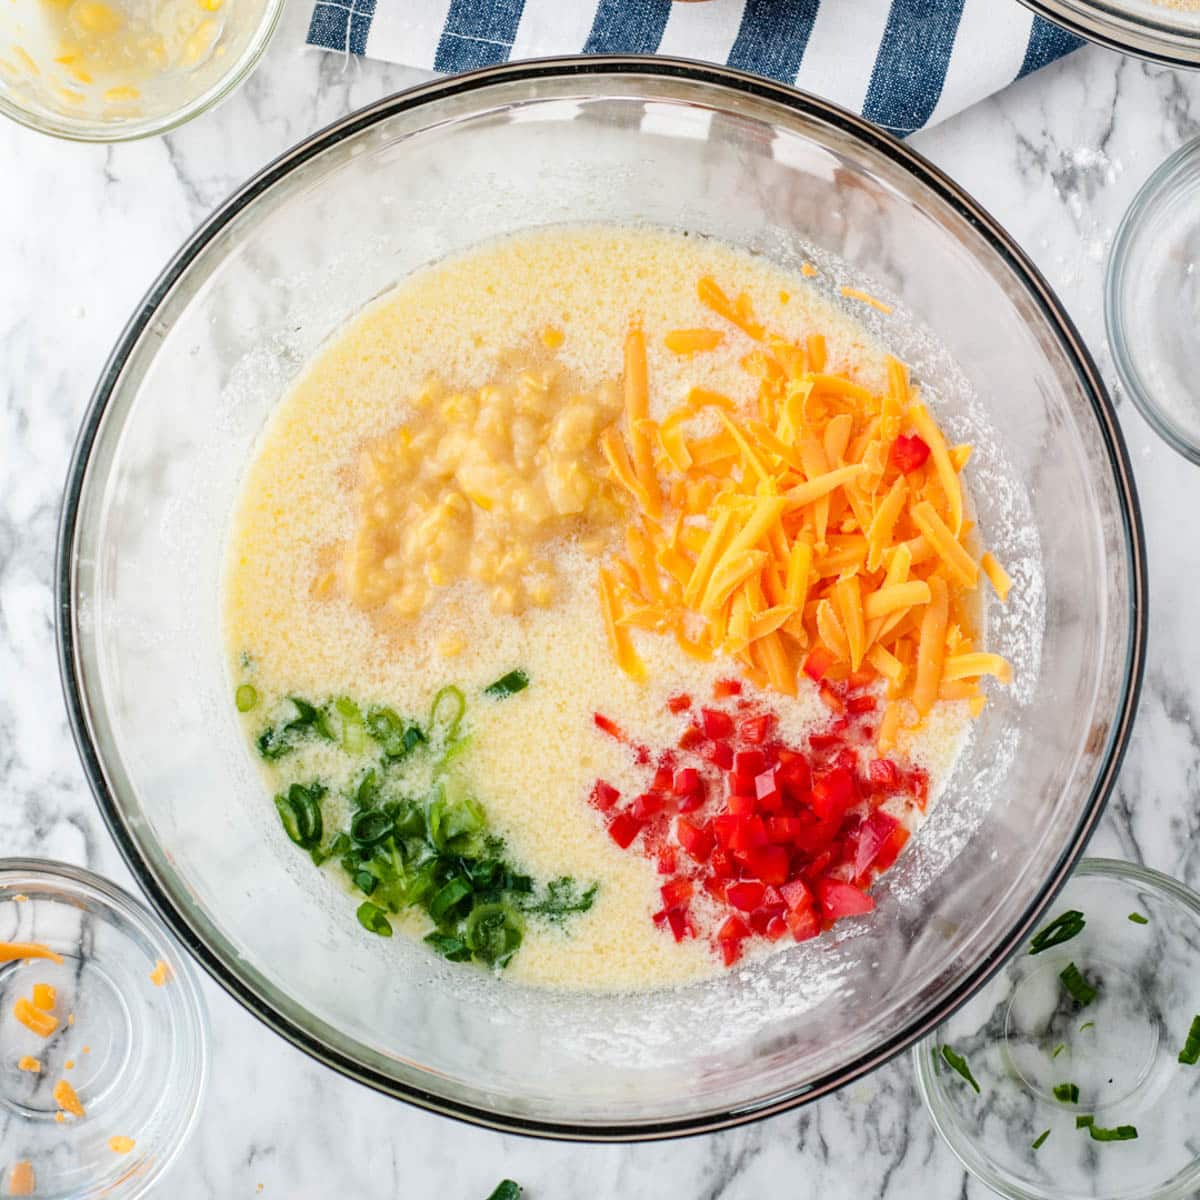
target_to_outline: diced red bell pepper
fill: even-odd
[[[899,769],[891,759],[872,759],[868,765],[868,777],[873,788],[878,790],[891,792],[897,790],[900,784],[900,776]]]
[[[620,797],[619,791],[613,786],[602,780],[597,780],[593,787],[589,797],[590,803],[601,812],[609,811]]]
[[[723,699],[741,695],[743,688],[742,683],[735,679],[719,679],[714,683],[713,690],[714,699]]]
[[[741,956],[743,942],[750,934],[750,928],[738,916],[731,916],[723,924],[717,934],[718,943],[721,949],[724,964],[731,967]]]
[[[701,708],[701,725],[706,736],[711,739],[727,738],[733,733],[734,725],[732,717],[724,711],[707,708]]]
[[[698,771],[694,768],[681,768],[675,772],[671,784],[671,790],[676,796],[683,797],[702,790],[702,783]]]
[[[784,919],[796,942],[801,942],[817,936],[820,931],[819,920],[813,908],[809,906],[789,910],[785,915]]]
[[[784,906],[784,901],[781,892],[778,887],[768,884],[764,892],[763,907],[780,907]]]
[[[639,822],[644,823],[663,809],[665,805],[665,797],[656,792],[646,792],[635,798],[631,807],[632,814]]]
[[[798,838],[802,836],[804,829],[804,823],[801,818],[792,816],[778,816],[772,815],[767,817],[765,822],[769,841],[773,844],[787,846],[794,844]]]
[[[594,715],[593,720],[597,728],[620,741],[625,741],[626,739],[624,734],[617,724],[610,719],[597,712]]]
[[[874,910],[875,902],[870,896],[851,884],[837,880],[827,878],[817,881],[815,892],[823,915],[827,920],[835,921],[843,917],[865,914]]]
[[[766,760],[764,752],[759,749],[740,750],[735,754],[733,769],[739,775],[753,778],[762,772],[766,766]]]
[[[726,897],[729,904],[740,911],[748,912],[756,908],[761,904],[765,889],[762,882],[743,880],[728,885],[726,889]]]
[[[804,673],[815,682],[820,682],[828,671],[836,662],[835,656],[825,646],[819,645],[813,648],[807,656],[802,668]]]
[[[676,836],[683,849],[698,862],[706,862],[710,855],[713,847],[713,835],[711,830],[705,826],[699,825],[682,816],[676,819]]]
[[[701,729],[693,723],[685,729],[678,740],[678,748],[686,750],[696,750],[705,743],[705,738]]]
[[[617,844],[623,849],[627,849],[643,827],[643,822],[639,821],[628,809],[619,813],[610,820],[607,828],[610,835]]]
[[[674,846],[664,846],[658,851],[657,860],[657,869],[659,874],[669,875],[674,873],[677,868],[677,856]]]
[[[729,770],[733,761],[733,751],[727,741],[709,741],[702,747],[701,754],[704,759],[722,770]]]
[[[851,698],[845,703],[848,711],[853,714],[860,715],[864,713],[875,711],[877,702],[874,696],[870,695],[859,695]]]
[[[806,802],[811,788],[811,774],[808,762],[802,755],[796,755],[786,761],[781,761],[777,776],[784,798],[794,806]]]
[[[832,820],[835,816],[839,823],[846,810],[854,800],[854,780],[852,774],[843,767],[838,766],[821,774],[813,780],[811,794],[811,806],[816,815],[823,820]]]
[[[673,770],[669,765],[663,764],[656,769],[655,775],[651,786],[651,790],[662,792],[667,792],[671,790],[673,785]]]
[[[874,863],[875,870],[880,873],[887,871],[894,863],[896,859],[904,848],[910,836],[909,830],[902,825],[897,825],[886,842],[877,854]]]
[[[772,921],[781,919],[785,911],[782,905],[774,907],[763,905],[750,913],[748,921],[753,931],[761,935],[765,936]]]
[[[919,809],[924,812],[928,801],[929,783],[929,777],[927,772],[920,768],[913,768],[908,771],[906,781],[908,788],[912,791]]]
[[[744,861],[752,873],[765,883],[775,885],[781,885],[786,881],[789,869],[789,854],[783,846],[770,845],[747,851]]]
[[[733,878],[736,872],[736,867],[731,856],[727,850],[718,848],[713,851],[709,860],[709,868],[715,878],[725,880]]]
[[[748,852],[769,845],[764,820],[757,816],[738,816],[734,818],[736,825],[727,847],[733,851]]]
[[[777,767],[758,774],[755,779],[755,794],[760,805],[767,813],[776,811],[782,806],[782,794]]]
[[[694,936],[694,931],[687,913],[686,909],[673,907],[666,910],[666,919],[676,942],[681,942],[685,936]]]
[[[728,794],[755,795],[754,775],[738,773],[736,767],[725,774],[725,781]]]
[[[718,845],[725,849],[729,849],[737,832],[739,822],[741,818],[729,813],[721,813],[714,818],[712,823],[715,839]]]
[[[920,436],[900,434],[894,441],[890,453],[890,460],[897,469],[906,474],[916,470],[924,465],[930,454],[930,447]]]
[[[844,712],[845,702],[839,691],[826,682],[819,684],[818,693],[821,699],[832,712],[839,713]]]
[[[856,852],[854,862],[854,877],[860,877],[875,863],[881,850],[899,824],[895,818],[880,810],[876,810],[863,822],[858,831]]]
[[[703,806],[704,800],[704,795],[702,790],[698,790],[683,797],[679,800],[678,807],[679,812],[686,813],[695,811]]]
[[[683,693],[670,697],[667,702],[667,708],[673,714],[677,714],[686,710],[691,707],[691,697]]]
[[[782,898],[789,910],[812,907],[813,898],[811,892],[802,879],[793,879],[782,885],[779,889]]]
[[[864,664],[856,670],[852,671],[847,681],[850,688],[856,690],[864,688],[872,684],[877,677],[877,673],[874,668]]]
[[[809,736],[809,744],[814,751],[822,752],[839,748],[843,745],[844,739],[840,733],[816,732]]]
[[[771,714],[761,714],[743,720],[740,725],[740,738],[749,745],[760,745],[765,742],[774,719]]]
[[[855,750],[847,746],[842,748],[833,759],[833,765],[843,770],[853,777],[858,770],[858,756]]]
[[[669,881],[660,888],[664,908],[669,909],[677,907],[685,907],[694,894],[694,885],[691,879],[679,877]]]
[[[788,932],[788,925],[784,916],[774,915],[768,920],[764,933],[767,938],[772,941],[777,941]]]
[[[758,811],[758,801],[753,795],[734,794],[727,796],[726,803],[728,812],[737,816],[754,816]]]
[[[722,904],[726,903],[726,891],[729,881],[713,875],[704,876],[701,883],[704,890]]]

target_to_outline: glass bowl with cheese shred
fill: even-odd
[[[196,1124],[209,1069],[209,1032],[205,1006],[193,971],[177,941],[141,904],[109,882],[85,870],[62,863],[0,858],[0,1194],[126,1200],[149,1194],[173,1162]]]
[[[247,75],[264,52],[282,10],[282,0],[12,0],[0,31],[0,112],[38,131],[74,140],[96,142],[126,140],[162,133],[190,119],[222,99]]]

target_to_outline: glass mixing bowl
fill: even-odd
[[[153,902],[207,969],[252,1011],[315,1057],[370,1085],[438,1111],[521,1132],[595,1139],[654,1137],[736,1124],[813,1099],[882,1063],[941,1021],[1011,953],[1067,875],[1100,813],[1130,728],[1143,663],[1145,554],[1127,456],[1095,366],[1047,285],[991,217],[914,151],[830,104],[726,69],[631,57],[514,64],[417,88],[350,116],[273,163],[216,212],[165,270],[121,337],[84,422],[67,485],[59,552],[59,647],[68,703],[86,770],[112,832]],[[626,996],[529,990],[438,960],[418,943],[365,937],[344,894],[322,884],[285,839],[236,721],[217,605],[228,517],[242,472],[270,409],[305,362],[351,316],[414,269],[492,236],[580,220],[650,223],[722,239],[790,266],[813,260],[832,302],[851,281],[894,305],[890,315],[867,308],[867,323],[907,359],[953,437],[977,442],[973,490],[985,538],[1017,578],[1016,599],[988,606],[989,641],[1016,664],[1016,684],[989,704],[939,806],[877,891],[879,913],[702,985]]]
[[[1200,5],[1194,0],[1021,0],[1027,7],[1056,23],[1091,41],[1156,62],[1186,67],[1200,67]]]

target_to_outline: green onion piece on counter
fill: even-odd
[[[1089,1021],[1080,1025],[1079,1032],[1081,1033],[1089,1029],[1095,1028],[1095,1021]]]
[[[244,713],[251,711],[258,703],[258,692],[251,684],[242,684],[236,689],[235,698],[235,703],[238,711]]]
[[[948,1046],[942,1045],[941,1054],[946,1063],[965,1080],[969,1083],[976,1093],[980,1093],[981,1089],[970,1070],[965,1058],[955,1052]]]
[[[487,1200],[518,1200],[522,1194],[522,1188],[513,1181],[505,1179],[500,1183]]]
[[[1063,1083],[1053,1087],[1053,1093],[1056,1099],[1063,1103],[1078,1103],[1080,1093],[1078,1086],[1074,1083]]]
[[[1094,1122],[1094,1116],[1090,1114],[1081,1114],[1076,1117],[1075,1122],[1076,1129],[1088,1128],[1092,1126]]]
[[[379,936],[386,937],[392,937],[392,927],[384,911],[370,901],[365,901],[358,906],[356,913],[359,923],[367,930]]]
[[[1097,990],[1087,982],[1077,967],[1072,961],[1060,973],[1060,978],[1066,990],[1082,1008],[1094,1000],[1097,994]]]
[[[1066,1043],[1060,1043],[1055,1047],[1050,1056],[1052,1060],[1057,1058],[1066,1048]]]
[[[1083,914],[1076,910],[1068,910],[1056,918],[1031,939],[1029,953],[1035,955],[1053,947],[1062,944],[1078,935],[1083,929],[1086,923]]]
[[[1200,1058],[1200,1015],[1196,1015],[1193,1019],[1184,1047],[1179,1054],[1178,1061],[1186,1065],[1196,1065]]]
[[[1039,1149],[1045,1142],[1051,1134],[1051,1129],[1048,1128],[1041,1133],[1031,1144],[1031,1148],[1035,1150]]]
[[[1142,914],[1137,912],[1131,912],[1128,916],[1129,921],[1141,925],[1145,925],[1149,923],[1148,918]]]
[[[508,673],[484,688],[484,694],[496,699],[504,699],[525,689],[529,683],[528,677],[524,671],[518,668]]]
[[[1099,1127],[1092,1123],[1087,1126],[1092,1140],[1104,1142],[1131,1140],[1137,1139],[1138,1135],[1136,1127],[1131,1125],[1121,1125],[1114,1128]]]

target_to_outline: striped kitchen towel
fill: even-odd
[[[718,62],[798,86],[840,104],[901,135],[934,124],[1077,47],[1080,39],[1034,15],[1014,0],[528,0],[316,0],[308,36],[311,45],[452,73],[517,59],[573,53],[655,53]]]

